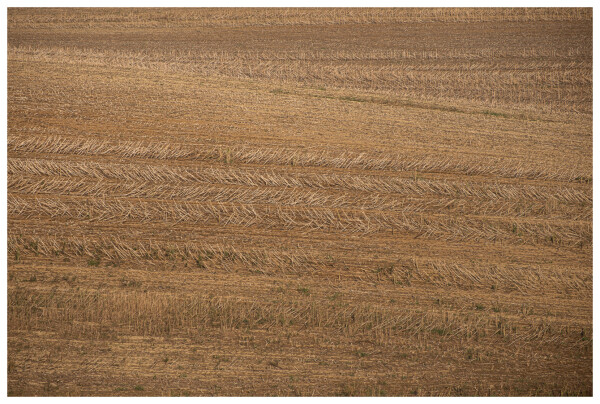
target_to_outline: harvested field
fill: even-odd
[[[592,10],[580,9],[9,9],[8,14],[8,319],[8,395],[13,396],[555,396],[592,394]]]

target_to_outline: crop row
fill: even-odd
[[[8,140],[8,151],[15,153],[44,153],[68,155],[107,156],[169,160],[192,160],[217,161],[227,164],[234,162],[248,164],[341,168],[345,169],[382,170],[406,172],[441,172],[471,175],[494,175],[505,177],[575,181],[582,178],[588,179],[587,174],[572,165],[565,164],[561,169],[551,169],[535,166],[528,162],[505,158],[490,158],[478,163],[458,160],[449,156],[432,155],[361,153],[344,151],[334,152],[327,150],[315,151],[305,151],[282,148],[260,148],[242,145],[231,146],[203,144],[179,144],[163,142],[135,142],[129,141],[115,142],[93,139],[76,139],[57,136],[40,137],[10,136]]]
[[[557,244],[582,247],[592,242],[592,225],[588,222],[568,222],[541,220],[522,220],[473,216],[457,217],[442,214],[428,215],[359,210],[305,207],[289,207],[262,205],[218,203],[201,203],[158,201],[135,201],[117,198],[109,199],[70,197],[28,197],[9,195],[7,206],[9,217],[21,217],[31,219],[38,217],[48,217],[89,222],[122,223],[128,222],[149,223],[178,223],[228,226],[255,227],[267,229],[291,229],[309,231],[339,231],[364,234],[379,232],[394,232],[411,234],[416,237],[422,237],[446,240],[477,240],[502,241],[518,244],[525,242],[537,244]]]

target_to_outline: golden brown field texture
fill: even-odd
[[[8,392],[10,396],[133,395],[301,395],[305,396],[592,395],[592,11],[568,9],[8,9]]]

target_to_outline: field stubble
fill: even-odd
[[[253,9],[151,10],[8,9],[8,393],[12,395],[588,395],[592,393],[592,27],[591,9],[271,10]]]

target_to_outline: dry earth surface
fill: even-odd
[[[12,9],[8,10],[8,388],[10,396],[132,395],[592,395],[592,9],[396,9],[392,10],[230,9]]]

